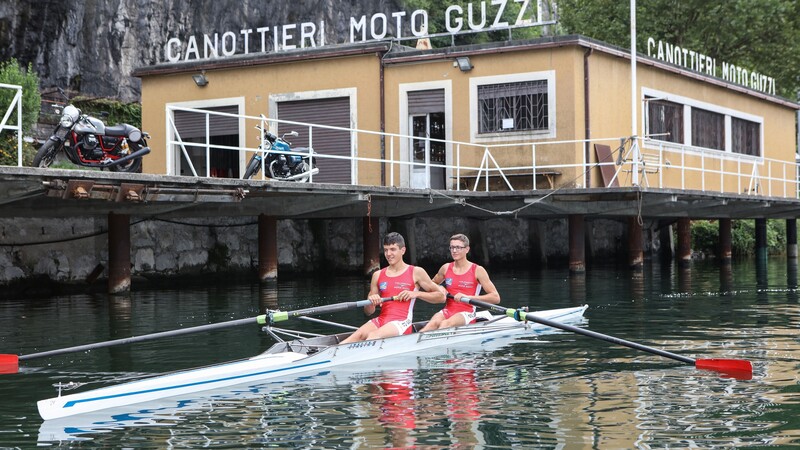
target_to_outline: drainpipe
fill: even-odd
[[[591,139],[590,115],[589,80],[589,57],[593,52],[593,48],[588,48],[584,54],[583,68],[584,72],[584,110],[585,132],[584,156],[586,164],[588,165],[591,157],[591,144],[588,139]],[[584,168],[586,171],[586,184],[583,188],[587,188],[591,186],[591,171]]]
[[[379,102],[380,140],[380,159],[384,162],[386,153],[385,148],[385,88],[384,71],[383,56],[385,53],[378,52],[377,55],[379,59],[379,92]],[[383,162],[380,166],[380,176],[381,186],[386,186],[386,174],[385,165]]]

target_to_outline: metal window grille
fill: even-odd
[[[547,130],[549,125],[547,80],[534,80],[521,82],[484,85],[478,87],[479,116],[479,133],[488,133]]]

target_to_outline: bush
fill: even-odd
[[[41,97],[39,91],[39,80],[30,63],[26,70],[19,65],[16,59],[13,59],[0,63],[0,83],[22,86],[22,127],[23,135],[29,132],[38,119],[41,106]],[[5,130],[0,133],[0,165],[17,165],[17,134],[9,130]],[[17,91],[10,89],[0,89],[0,118],[6,113]],[[29,165],[36,150],[29,144],[23,142],[23,158]],[[8,117],[7,125],[17,125],[19,121],[15,112]]]
[[[692,240],[692,248],[697,251],[701,251],[708,254],[718,255],[719,245],[719,221],[697,220],[692,222],[691,228]],[[733,220],[732,225],[732,253],[737,256],[752,256],[755,252],[755,220]],[[786,233],[785,220],[767,220],[767,241],[768,253],[772,255],[784,254],[786,246]]]
[[[94,98],[78,96],[71,99],[70,103],[77,107],[84,113],[90,114],[96,117],[101,118],[100,113],[105,112],[110,113],[108,117],[103,119],[106,124],[111,125],[122,123],[126,123],[141,129],[141,105],[138,103],[123,103],[116,100],[104,98]]]

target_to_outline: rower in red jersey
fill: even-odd
[[[366,315],[374,314],[377,305],[382,305],[379,316],[368,321],[341,343],[347,343],[396,336],[410,333],[413,320],[413,307],[417,298],[430,303],[444,303],[446,298],[443,289],[432,281],[424,269],[407,264],[403,260],[406,248],[403,236],[393,231],[384,237],[384,255],[389,265],[385,268],[375,272],[372,277],[369,298],[373,303],[363,308]],[[393,301],[381,303],[382,297],[394,297]]]
[[[444,264],[433,278],[433,282],[437,284],[443,284],[449,295],[444,309],[435,314],[421,332],[468,324],[476,321],[476,310],[474,306],[460,301],[462,297],[483,301],[489,303],[496,304],[500,302],[500,295],[483,267],[469,261],[467,257],[470,248],[468,237],[462,233],[451,236],[449,248],[454,262]],[[480,294],[482,289],[485,294]]]

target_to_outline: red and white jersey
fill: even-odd
[[[473,297],[479,295],[481,291],[481,286],[476,277],[476,271],[479,266],[473,262],[465,273],[461,274],[456,274],[453,270],[454,263],[450,263],[447,267],[444,282],[445,287],[448,293],[454,296],[459,292],[468,297]],[[476,308],[472,305],[456,301],[452,298],[448,298],[444,309],[448,312],[447,317],[459,312],[474,312]]]
[[[405,290],[413,291],[417,289],[414,279],[414,266],[408,265],[407,269],[401,274],[393,277],[387,276],[386,271],[388,268],[381,269],[378,279],[378,288],[381,297],[393,297]],[[379,315],[383,323],[387,323],[391,321],[412,321],[415,298],[408,301],[392,301],[381,304],[381,311]]]

